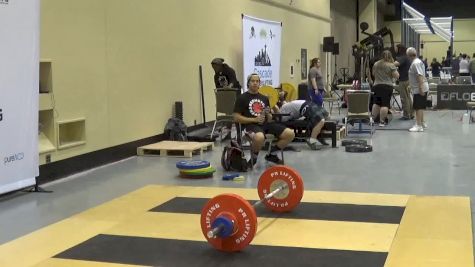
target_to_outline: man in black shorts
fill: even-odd
[[[426,109],[427,101],[427,94],[429,90],[428,82],[425,75],[426,71],[424,63],[419,59],[417,57],[417,53],[415,48],[411,47],[407,49],[407,56],[413,61],[409,69],[409,83],[413,93],[413,108],[416,113],[416,122],[414,126],[408,130],[411,132],[422,132],[428,127],[424,119],[424,110]]]
[[[295,135],[292,130],[276,122],[272,121],[272,116],[270,112],[270,107],[268,98],[258,92],[260,85],[260,76],[256,73],[249,75],[247,81],[248,91],[238,97],[235,104],[234,111],[234,121],[242,124],[247,132],[252,132],[251,136],[252,138],[251,155],[250,164],[254,165],[257,162],[258,154],[265,142],[265,134],[271,134],[279,138],[278,142],[271,149],[271,153],[265,156],[265,159],[276,164],[282,164],[282,160],[276,155],[276,152],[283,149],[294,139]]]
[[[283,103],[279,110],[280,114],[290,114],[287,116],[283,116],[282,121],[286,121],[297,120],[302,117],[304,117],[308,124],[307,128],[311,131],[310,136],[307,141],[308,146],[313,150],[318,150],[322,147],[317,145],[317,141],[325,146],[329,144],[322,138],[318,137],[323,127],[325,122],[325,118],[328,118],[329,114],[324,108],[319,106],[311,101],[301,100],[294,100],[292,101]]]

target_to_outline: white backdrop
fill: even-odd
[[[280,86],[280,72],[281,50],[281,38],[282,26],[281,22],[277,22],[259,19],[244,15],[242,19],[243,25],[243,48],[244,84],[246,84],[248,75],[252,73],[258,73],[261,77],[261,85],[270,85],[275,87]]]
[[[38,174],[38,121],[39,77],[39,25],[40,11],[39,0],[0,0],[0,139],[0,194],[33,185]]]

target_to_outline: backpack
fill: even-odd
[[[167,140],[178,141],[186,141],[187,139],[187,127],[183,121],[179,119],[175,118],[170,118],[167,123],[164,130],[164,133]]]
[[[224,147],[222,154],[221,160],[221,164],[225,171],[229,171],[246,172],[249,167],[243,150],[240,146],[237,141],[233,140],[232,139],[230,145]]]

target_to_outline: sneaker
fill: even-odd
[[[386,125],[386,123],[382,122],[380,122],[379,125],[379,127],[385,127]]]
[[[279,165],[283,164],[283,161],[276,155],[273,154],[269,154],[265,156],[265,159],[268,161],[272,162],[276,164],[281,164]]]
[[[422,132],[424,131],[423,127],[416,125],[409,129],[410,132]]]
[[[310,143],[308,139],[306,142],[308,146],[309,146],[311,150],[320,150],[321,148],[322,147],[318,146],[316,142],[314,143]]]
[[[321,138],[317,138],[317,141],[324,146],[328,146],[330,144],[326,142],[325,139]]]
[[[250,159],[249,159],[247,163],[248,163],[249,168],[253,168],[254,166],[257,162],[257,158],[252,158]]]
[[[427,129],[428,127],[428,126],[426,122],[423,122],[422,125],[423,129]]]

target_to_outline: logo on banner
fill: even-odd
[[[24,156],[24,153],[22,152],[8,156],[4,157],[3,162],[4,160],[4,165],[18,161],[23,160]]]
[[[265,105],[263,101],[259,99],[252,99],[249,103],[249,110],[252,115],[257,117],[258,116],[264,111]]]
[[[475,101],[475,93],[471,93],[467,92],[463,93],[457,92],[441,92],[441,100],[444,101],[454,101],[452,100],[461,101]]]
[[[0,4],[9,4],[9,0],[0,0]]]
[[[264,45],[264,48],[259,51],[257,56],[255,58],[255,66],[272,66],[270,58],[267,52],[267,45]]]
[[[250,30],[250,35],[249,39],[256,38],[255,32],[255,28],[252,26]]]

